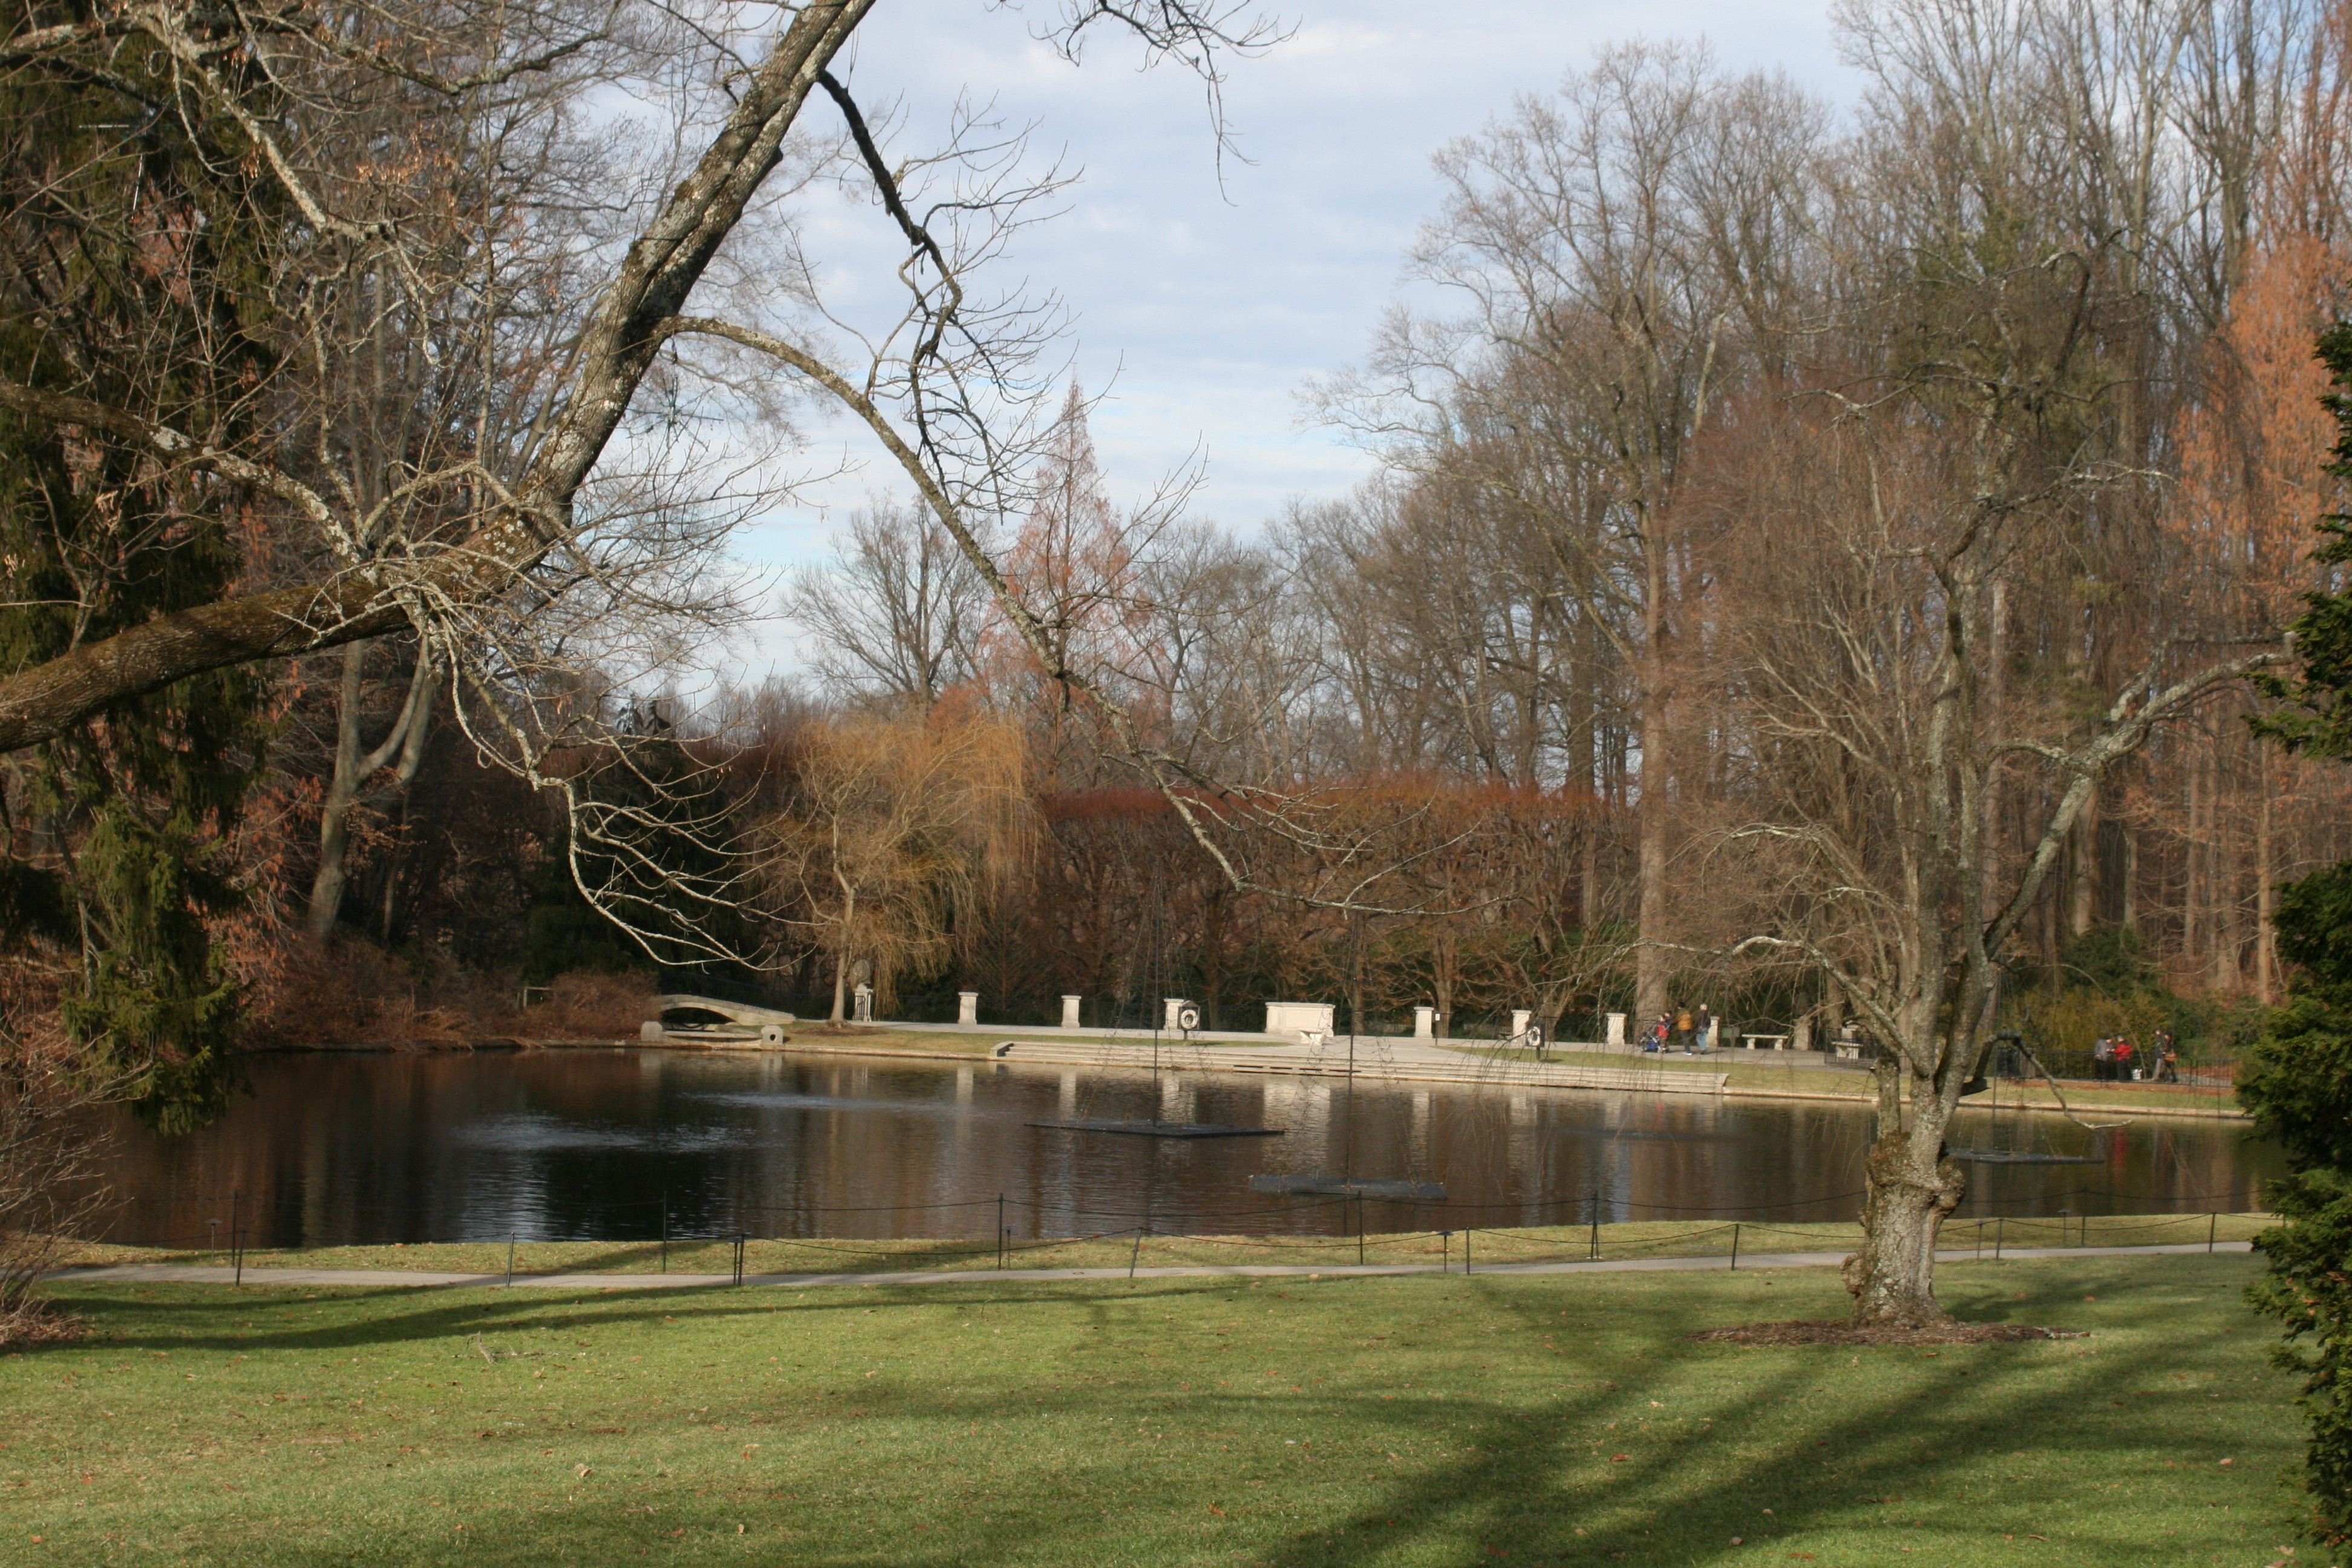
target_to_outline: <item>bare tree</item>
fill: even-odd
[[[832,565],[798,572],[782,601],[784,615],[804,629],[815,646],[811,667],[821,680],[883,708],[929,708],[949,689],[972,679],[985,593],[964,558],[926,516],[893,500],[879,500],[851,516],[847,536],[837,542]]]
[[[278,366],[247,389],[258,435],[233,440],[152,395],[109,400],[69,388],[0,378],[0,405],[30,421],[101,434],[158,471],[198,486],[238,485],[294,521],[279,585],[165,615],[0,679],[0,749],[45,741],[118,702],[205,671],[399,636],[415,639],[418,701],[373,749],[339,721],[331,796],[338,817],[362,798],[370,764],[407,757],[436,670],[465,695],[441,706],[486,755],[581,808],[589,803],[562,759],[597,740],[617,705],[576,698],[568,672],[591,664],[620,681],[647,679],[734,614],[714,548],[733,521],[775,486],[758,451],[730,457],[698,445],[720,404],[769,415],[800,394],[846,402],[940,502],[966,558],[1028,636],[1041,625],[1015,604],[982,543],[992,519],[1019,514],[1026,459],[1041,447],[1054,310],[1012,290],[987,293],[980,273],[1061,181],[1023,165],[1019,138],[966,114],[944,149],[888,163],[854,96],[831,68],[873,11],[871,0],[823,0],[792,8],[772,27],[728,16],[690,25],[662,7],[566,1],[394,16],[365,10],[220,14],[168,3],[18,33],[0,44],[0,70],[116,83],[130,116],[173,113],[243,144],[274,244],[256,264],[285,333]],[[825,312],[780,198],[818,171],[866,180],[908,244],[906,310],[874,333]],[[537,150],[565,142],[564,88],[618,79],[675,112],[674,156],[642,159],[631,176],[551,191]],[[1106,26],[1202,75],[1218,138],[1220,62],[1272,37],[1238,5],[1073,3],[1045,35],[1073,58]],[[612,864],[646,863],[624,840],[660,813],[592,813]],[[840,131],[793,140],[814,93],[840,113]],[[157,90],[111,69],[126,49],[160,65]],[[814,347],[830,331],[866,351],[845,374]],[[348,151],[368,117],[393,128],[377,158]],[[340,870],[322,863],[314,924],[335,904]],[[744,308],[737,319],[683,314],[721,292]],[[530,170],[518,193],[474,176],[484,168]],[[741,373],[745,352],[784,369],[784,380]],[[322,862],[338,859],[340,827],[322,827]]]
[[[1528,99],[1482,135],[1450,147],[1437,159],[1448,202],[1416,251],[1416,269],[1469,302],[1462,318],[1420,323],[1399,317],[1383,334],[1365,384],[1331,389],[1331,411],[1388,447],[1394,464],[1423,478],[1433,505],[1451,488],[1486,509],[1525,517],[1547,544],[1551,602],[1576,606],[1575,631],[1601,643],[1632,681],[1629,701],[1638,769],[1639,1009],[1661,1007],[1675,956],[1668,946],[1674,637],[1696,586],[1685,579],[1669,522],[1688,456],[1725,394],[1790,352],[1794,310],[1806,301],[1822,110],[1784,82],[1719,77],[1703,48],[1635,44],[1604,51],[1591,69],[1570,74],[1556,98]],[[1586,744],[1594,705],[1580,693],[1568,729],[1588,779],[1600,760]]]
[[[2233,653],[2153,639],[2087,722],[2058,693],[2024,687],[2011,626],[2042,609],[2032,568],[2082,526],[2075,504],[2096,487],[2093,473],[2038,470],[1990,406],[2000,401],[1990,383],[1976,396],[1923,410],[1895,397],[1833,419],[1790,412],[1742,452],[1717,500],[1749,522],[1727,576],[1738,586],[1720,634],[1726,668],[1749,717],[1751,816],[1724,835],[1737,851],[1720,885],[1749,891],[1758,931],[1740,949],[1781,953],[1818,971],[1884,1042],[1876,1070],[1880,1132],[1867,1157],[1864,1246],[1846,1267],[1858,1322],[1921,1325],[1947,1321],[1931,1287],[1937,1227],[1965,1191],[1965,1173],[1945,1149],[1952,1118],[1978,1065],[2000,969],[2095,789],[2159,727],[2284,655],[2277,642]],[[2017,797],[2044,800],[2021,856],[1988,830],[1987,802],[2004,780]]]

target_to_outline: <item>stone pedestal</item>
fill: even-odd
[[[977,1023],[977,1004],[980,993],[970,991],[961,991],[959,994],[959,1006],[958,1020],[960,1024],[971,1025]]]
[[[786,1043],[786,1037],[782,1025],[772,1024],[763,1024],[761,1027],[761,1037],[762,1045],[773,1048],[780,1047]]]
[[[1168,1032],[1179,1032],[1181,1028],[1179,1014],[1187,1001],[1182,998],[1163,998],[1163,1029]]]
[[[861,982],[853,990],[853,1021],[859,1023],[871,1023],[873,1018],[872,986]]]
[[[1286,1034],[1302,1036],[1310,1030],[1326,1037],[1332,1033],[1334,1007],[1330,1005],[1270,1002],[1266,1005],[1265,1033],[1272,1035]]]
[[[1413,1037],[1419,1039],[1428,1039],[1435,1037],[1433,1027],[1435,1009],[1430,1006],[1417,1006],[1414,1010]]]
[[[663,1026],[659,1020],[646,1020],[641,1026],[640,1037],[642,1041],[649,1043],[658,1043],[664,1040],[666,1037]]]
[[[1606,1045],[1612,1047],[1624,1047],[1627,1043],[1625,1032],[1626,1015],[1620,1012],[1612,1012],[1606,1015]]]
[[[1078,995],[1066,994],[1062,997],[1061,1026],[1066,1029],[1076,1029],[1080,1027],[1080,1011],[1082,997]]]
[[[1711,1050],[1717,1049],[1720,1028],[1720,1020],[1710,1019],[1705,1033],[1704,1044],[1706,1049]]]
[[[1523,1037],[1526,1034],[1532,1017],[1532,1011],[1528,1009],[1514,1009],[1511,1014],[1509,1032],[1509,1038],[1516,1039]]]

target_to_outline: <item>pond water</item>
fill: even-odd
[[[1155,1078],[1132,1070],[613,1048],[486,1055],[343,1053],[254,1058],[247,1094],[212,1129],[171,1139],[126,1124],[106,1163],[121,1206],[112,1237],[143,1245],[199,1245],[234,1222],[250,1246],[297,1246],[496,1238],[624,1240],[695,1235],[986,1237],[1002,1222],[1017,1237],[1087,1235],[1150,1226],[1157,1233],[1344,1234],[1359,1222],[1344,1200],[1253,1193],[1254,1173],[1327,1173],[1443,1182],[1446,1203],[1366,1202],[1362,1220],[1372,1231],[1655,1218],[1853,1219],[1871,1112],[1843,1104],[1189,1073]],[[2236,1122],[2149,1120],[2095,1135],[2053,1117],[1971,1113],[1955,1141],[2098,1157],[2096,1163],[1975,1165],[1962,1215],[2243,1210],[2279,1161]],[[1285,1129],[1282,1136],[1178,1141],[1042,1129],[1032,1122],[1073,1117],[1187,1120]]]

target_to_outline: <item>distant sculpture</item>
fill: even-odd
[[[861,982],[854,989],[854,1005],[853,1020],[859,1023],[871,1023],[873,1019],[872,1005],[873,994],[871,985]]]

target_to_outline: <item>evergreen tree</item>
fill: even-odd
[[[251,441],[259,419],[243,400],[267,379],[267,258],[275,224],[241,140],[223,140],[217,116],[179,112],[170,61],[153,50],[127,50],[109,79],[27,65],[0,85],[0,374],[163,420],[224,447]],[[121,703],[41,748],[18,772],[5,804],[14,863],[0,882],[9,936],[63,941],[80,961],[63,999],[64,1018],[94,1076],[126,1084],[142,1112],[168,1130],[195,1125],[215,1114],[226,1099],[237,1013],[236,987],[205,923],[236,898],[221,868],[222,843],[263,760],[258,679],[233,669],[197,677]],[[241,576],[241,534],[259,525],[247,497],[217,480],[167,469],[111,434],[0,413],[0,560],[9,607],[0,611],[0,668],[26,668],[152,618],[222,597]],[[20,7],[0,29],[5,37],[79,19],[75,8],[51,4]]]
[[[2261,1132],[2283,1146],[2290,1174],[2268,1186],[2267,1205],[2286,1223],[2260,1232],[2253,1245],[2268,1262],[2264,1276],[2248,1291],[2251,1303],[2286,1325],[2278,1361],[2305,1374],[2300,1403],[2312,1424],[2305,1472],[2317,1539],[2331,1545],[2352,1541],[2352,1280],[2345,1263],[2352,1255],[2352,862],[2344,862],[2284,887],[2273,923],[2282,956],[2295,968],[2290,1000],[2272,1013],[2241,1071],[2237,1094]],[[2294,628],[2302,669],[2294,679],[2266,681],[2268,693],[2291,706],[2257,721],[2257,729],[2290,748],[2325,756],[2352,756],[2352,710],[2344,700],[2352,684],[2352,594],[2323,592],[2310,595]],[[2337,322],[2319,338],[2316,353],[2330,372],[2332,391],[2322,400],[2339,426],[2331,476],[2352,483],[2352,322]],[[2316,559],[2334,565],[2352,559],[2352,514],[2325,518]]]

